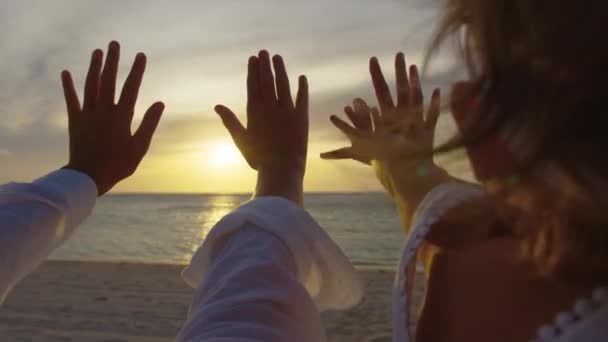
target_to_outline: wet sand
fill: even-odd
[[[192,291],[180,278],[181,265],[148,265],[144,264],[48,261],[26,279],[11,293],[0,311],[0,340],[4,342],[19,341],[39,341],[52,342],[59,341],[108,342],[137,341],[171,342],[185,320]],[[361,272],[366,288],[365,299],[356,308],[343,312],[329,312],[322,314],[329,342],[348,341],[390,341],[391,331],[391,292],[394,270],[362,267]],[[417,289],[416,296],[419,301],[421,290]]]

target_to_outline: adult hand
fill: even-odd
[[[109,44],[106,61],[103,66],[103,53],[100,49],[93,52],[84,90],[84,100],[81,106],[69,71],[63,71],[62,80],[68,115],[70,141],[69,148],[70,154],[68,163],[64,168],[76,170],[89,175],[96,184],[100,196],[106,193],[119,182],[133,174],[148,150],[153,135],[162,115],[164,104],[160,102],[153,104],[146,112],[139,128],[132,135],[131,128],[136,102],[146,65],[146,56],[142,53],[138,54],[122,90],[118,103],[115,103],[116,80],[119,62],[120,46],[115,40]]]
[[[254,169],[258,171],[258,181],[255,196],[277,196],[284,197],[298,204],[302,204],[303,188],[303,180],[306,164],[308,136],[308,81],[303,75],[299,79],[299,87],[295,104],[292,98],[288,77],[282,57],[277,55],[272,58],[276,78],[272,71],[270,57],[267,51],[261,51],[258,56],[252,56],[249,60],[247,86],[248,95],[247,108],[247,128],[242,124],[232,110],[219,104],[215,109],[247,162]]]

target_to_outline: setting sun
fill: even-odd
[[[211,147],[209,151],[210,155],[210,160],[214,166],[218,167],[232,166],[236,164],[240,161],[241,156],[239,151],[233,144],[225,143],[220,143]]]

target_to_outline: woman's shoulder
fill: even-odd
[[[430,244],[441,250],[455,250],[497,235],[493,233],[500,230],[501,224],[493,201],[480,186],[462,182],[452,182],[438,186],[429,193],[421,203],[415,215],[411,231],[413,235],[425,236],[419,247],[424,248]]]
[[[534,338],[542,325],[553,320],[556,314],[572,306],[579,294],[575,289],[566,288],[550,279],[538,275],[533,264],[517,258],[519,247],[517,239],[508,237],[490,239],[486,242],[453,251],[446,251],[436,254],[429,266],[429,274],[424,311],[420,321],[423,327],[422,332],[429,333],[437,322],[450,322],[450,331],[465,340],[519,341]],[[575,339],[562,342],[580,341]],[[500,332],[500,336],[495,336],[496,332]]]

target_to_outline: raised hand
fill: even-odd
[[[146,56],[142,53],[138,54],[122,90],[119,100],[115,103],[116,80],[119,62],[120,47],[118,43],[113,41],[109,45],[107,57],[104,66],[102,50],[95,50],[92,55],[84,91],[84,99],[82,107],[75,89],[71,75],[68,71],[63,71],[62,80],[69,121],[70,151],[69,161],[65,168],[80,171],[91,177],[96,184],[100,196],[106,193],[119,182],[133,174],[148,150],[153,135],[160,120],[165,105],[160,102],[153,104],[146,112],[139,128],[132,135],[131,128],[135,107],[146,64]]]
[[[288,77],[282,57],[276,54],[272,59],[276,77],[273,75],[270,57],[267,51],[261,51],[258,56],[252,56],[249,60],[247,86],[248,95],[247,108],[247,128],[240,122],[234,112],[219,104],[215,109],[247,162],[254,169],[258,171],[257,196],[281,196],[300,204],[302,203],[302,185],[306,164],[308,136],[308,81],[303,75],[299,79],[299,87],[295,104],[292,98]]]
[[[331,122],[351,140],[352,146],[322,154],[323,159],[353,159],[367,163],[374,161],[391,164],[408,164],[415,170],[421,168],[433,166],[431,152],[433,148],[435,129],[440,110],[440,97],[439,88],[434,91],[426,117],[424,113],[423,97],[417,67],[411,65],[409,77],[407,72],[404,55],[400,53],[396,56],[397,102],[394,101],[376,58],[372,58],[370,64],[370,70],[380,109],[371,109],[362,99],[355,99],[353,107],[345,107],[346,113],[354,127],[336,116],[331,117]]]

